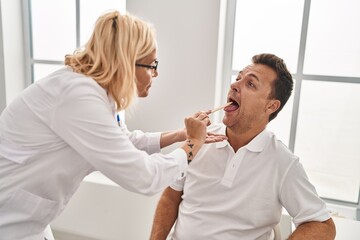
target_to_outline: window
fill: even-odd
[[[55,70],[63,66],[64,55],[73,53],[74,50],[85,43],[89,37],[96,20],[104,11],[116,9],[125,14],[126,1],[112,0],[60,0],[56,1],[38,0],[23,0],[25,37],[25,43],[27,51],[26,63],[27,71],[27,83],[29,84],[45,76]]]
[[[359,65],[360,53],[360,28],[351,27],[360,21],[360,2],[356,0],[319,0],[315,1],[307,0],[298,1],[278,0],[255,0],[251,1],[229,0],[227,4],[223,74],[222,96],[226,96],[230,84],[235,78],[239,70],[249,64],[253,55],[264,52],[273,53],[284,59],[295,80],[295,88],[289,101],[274,121],[270,122],[269,127],[300,159],[311,181],[315,186],[320,196],[329,203],[360,208],[359,200],[360,178],[360,152],[359,148],[360,142],[360,109],[357,105],[360,101],[360,69]]]

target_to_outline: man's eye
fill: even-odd
[[[249,81],[248,84],[249,87],[255,88],[255,86],[252,81]]]

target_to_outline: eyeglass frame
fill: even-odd
[[[158,65],[158,61],[156,60],[154,61],[155,65],[151,65],[141,64],[136,63],[135,66],[148,68],[149,69],[153,69],[151,70],[157,71]]]

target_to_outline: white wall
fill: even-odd
[[[142,129],[146,131],[155,131],[168,130],[183,127],[183,118],[197,111],[210,109],[214,106],[216,74],[220,1],[198,0],[171,1],[159,0],[132,0],[127,2],[127,11],[140,16],[153,23],[157,29],[158,43],[159,77],[154,80],[149,97],[140,100],[133,114],[127,114],[127,124],[130,129]]]

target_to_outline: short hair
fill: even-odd
[[[157,46],[154,27],[150,24],[128,13],[123,15],[116,11],[112,11],[104,14],[99,17],[96,22],[91,36],[87,43],[83,47],[78,49],[71,55],[65,55],[65,64],[71,67],[76,72],[81,73],[94,79],[99,85],[103,87],[114,100],[116,102],[117,110],[122,110],[127,108],[137,96],[137,91],[135,71],[135,63],[149,55],[155,50]]]
[[[269,95],[269,99],[276,99],[280,101],[280,108],[269,116],[269,122],[274,119],[284,106],[288,100],[291,95],[293,88],[293,80],[291,75],[284,61],[280,58],[273,54],[263,53],[264,54],[259,54],[252,57],[252,62],[255,64],[262,64],[268,66],[276,72],[277,77],[274,82],[272,88],[271,92]]]

